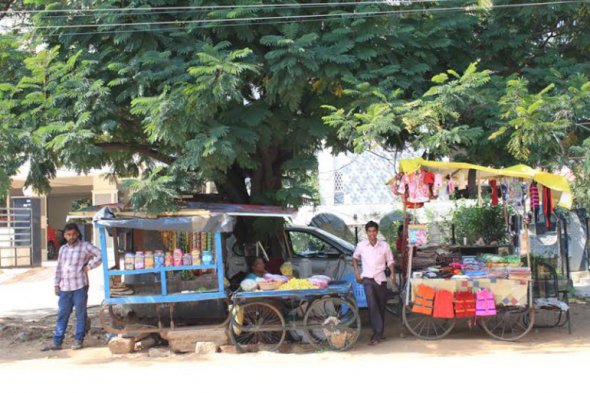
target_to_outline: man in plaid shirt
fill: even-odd
[[[101,251],[90,243],[80,240],[80,230],[76,224],[70,223],[64,227],[64,237],[68,243],[59,248],[58,263],[55,275],[55,294],[59,297],[58,308],[58,316],[54,335],[53,343],[43,348],[42,351],[57,350],[61,349],[69,319],[73,309],[75,308],[76,325],[75,340],[72,349],[81,349],[86,331],[88,289],[89,283],[87,271],[101,265]]]

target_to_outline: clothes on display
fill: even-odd
[[[434,289],[425,285],[420,285],[417,290],[415,294],[415,300],[412,312],[418,313],[426,315],[431,315],[433,311],[433,304],[435,293]]]
[[[442,289],[444,290],[437,290],[435,294],[433,318],[454,318],[453,301],[453,293],[450,291]]]
[[[551,189],[547,187],[543,187],[543,211],[545,218],[545,223],[547,230],[551,230],[551,223],[550,219],[552,214],[553,214],[554,209]]]
[[[472,292],[464,291],[460,291],[455,294],[455,318],[464,318],[475,317],[476,313],[476,307],[475,296]]]
[[[429,180],[432,174],[432,181],[430,184],[434,183],[434,174],[421,169],[416,173],[404,174],[399,184],[398,193],[401,195],[405,195],[405,201],[412,203],[420,203],[429,202],[431,193],[429,185],[426,181],[428,177]]]
[[[498,204],[498,197],[497,182],[494,178],[493,180],[490,180],[491,194],[491,205],[493,206],[497,206]]]
[[[476,316],[492,316],[496,315],[496,304],[494,298],[494,294],[490,291],[486,289],[482,289],[476,293]]]

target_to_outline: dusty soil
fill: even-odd
[[[532,353],[590,351],[590,303],[575,299],[571,304],[572,308],[573,333],[569,335],[566,328],[535,328],[519,342],[507,343],[494,340],[488,336],[478,327],[470,327],[464,322],[459,322],[452,333],[441,341],[425,341],[417,339],[406,332],[404,338],[400,338],[401,322],[398,318],[388,315],[386,335],[388,339],[380,345],[373,347],[366,346],[370,336],[368,316],[366,311],[361,311],[362,323],[364,327],[358,342],[347,354],[354,355],[400,353],[427,353],[431,356],[447,356],[488,353],[500,351],[507,352]],[[34,320],[28,320],[17,318],[0,318],[0,364],[20,360],[43,358],[57,358],[66,357],[74,359],[79,358],[91,361],[86,355],[92,353],[91,358],[98,363],[113,358],[107,347],[107,337],[98,320],[98,307],[91,307],[88,312],[92,322],[92,327],[86,337],[84,350],[78,351],[64,350],[48,354],[38,351],[45,344],[51,341],[57,315],[52,315]],[[71,319],[63,346],[68,349],[73,341],[74,327]],[[148,357],[147,352],[140,352],[122,357]],[[179,359],[184,355],[176,355]]]
[[[116,356],[110,355],[102,330],[96,324],[96,309],[91,310],[94,327],[86,343],[87,347],[80,351],[65,350],[42,354],[38,349],[51,337],[55,316],[27,322],[16,319],[0,319],[0,374],[3,387],[30,388],[39,391],[79,392],[81,388],[92,391],[110,392],[212,390],[230,391],[343,392],[380,389],[422,392],[458,392],[475,390],[479,392],[520,391],[551,392],[582,389],[587,382],[587,365],[590,358],[590,304],[574,302],[572,308],[574,331],[570,336],[565,328],[535,329],[519,343],[508,343],[492,340],[479,328],[470,329],[462,324],[448,337],[439,341],[429,342],[410,337],[400,338],[400,324],[398,318],[388,317],[387,341],[375,347],[365,345],[371,333],[364,329],[360,340],[353,349],[345,353],[327,352],[304,354],[278,354],[265,352],[249,354],[173,355],[166,357],[149,357],[147,352]],[[368,327],[367,314],[363,313],[363,324]],[[72,342],[70,330],[67,343]]]

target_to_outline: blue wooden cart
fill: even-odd
[[[99,234],[103,260],[105,298],[100,314],[102,325],[106,331],[115,334],[131,334],[138,335],[156,333],[163,335],[176,328],[174,321],[174,308],[177,303],[222,300],[230,303],[225,321],[217,325],[209,326],[228,330],[229,336],[239,351],[248,351],[252,345],[270,350],[277,350],[285,340],[289,331],[292,338],[308,342],[318,349],[346,350],[350,348],[359,337],[361,325],[357,306],[349,282],[333,282],[328,288],[307,290],[238,292],[231,294],[224,288],[224,273],[222,233],[233,231],[233,221],[231,215],[204,211],[180,214],[175,216],[152,217],[116,214],[104,208],[94,218],[95,226]],[[181,266],[166,266],[157,268],[125,270],[118,263],[114,269],[109,268],[107,240],[110,234],[114,241],[114,249],[118,250],[117,237],[118,230],[139,230],[150,231],[190,231],[214,233],[215,257],[212,264]],[[170,282],[171,276],[183,271],[196,271],[201,270],[211,273],[216,285],[214,289],[171,290]],[[135,305],[151,304],[156,307],[159,325],[148,325],[130,324],[114,311],[116,305]],[[148,274],[156,278],[157,285],[151,284],[152,291],[157,288],[156,293],[146,294],[136,293],[125,295],[115,293],[121,278]],[[162,310],[169,314],[169,324],[162,323]],[[115,259],[120,260],[116,250]]]
[[[214,300],[228,300],[228,294],[224,287],[224,271],[222,241],[222,232],[232,232],[233,227],[232,218],[226,214],[203,211],[186,212],[182,215],[155,217],[120,216],[107,209],[103,209],[95,217],[95,227],[99,234],[103,260],[104,282],[104,300],[100,315],[103,327],[109,332],[115,334],[132,334],[163,333],[168,330],[175,329],[174,310],[178,303]],[[185,266],[167,266],[144,269],[123,270],[121,263],[116,264],[115,269],[109,268],[109,259],[107,243],[109,232],[113,237],[116,261],[121,260],[118,254],[117,233],[121,230],[169,231],[205,232],[213,234],[215,252],[212,262]],[[113,305],[138,305],[140,304],[154,304],[158,318],[158,326],[149,326],[137,324],[130,325],[113,311]],[[171,290],[170,284],[171,280],[178,281],[178,273],[184,271],[207,271],[212,278],[208,284],[213,284],[215,288],[195,288]],[[155,284],[150,285],[151,293],[147,294],[137,293],[122,295],[114,293],[113,284],[121,282],[121,277],[140,276],[151,275]],[[169,323],[166,327],[162,321],[162,310],[167,311]],[[229,317],[218,326],[225,328],[229,322]]]
[[[360,334],[361,325],[358,309],[353,296],[351,283],[347,282],[332,282],[326,289],[293,290],[279,290],[246,292],[238,291],[231,296],[232,308],[229,331],[230,338],[239,351],[246,352],[252,345],[263,346],[272,351],[277,350],[285,340],[288,332],[294,338],[310,344],[318,350],[332,350],[345,351],[354,345]]]

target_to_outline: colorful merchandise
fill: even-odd
[[[405,201],[412,203],[422,203],[430,201],[430,192],[429,185],[424,181],[427,174],[425,170],[421,169],[416,173],[407,174],[402,177],[398,191],[401,195],[406,195]],[[432,179],[432,183],[434,183],[434,179]]]
[[[419,285],[415,295],[415,302],[413,307],[412,312],[418,313],[426,315],[431,315],[433,310],[433,304],[435,293],[434,289],[425,285]]]
[[[455,293],[455,314],[456,318],[464,318],[475,317],[476,313],[476,306],[475,295],[471,292],[466,291],[463,291]]]
[[[491,194],[491,205],[493,206],[497,206],[498,204],[498,197],[497,182],[494,178],[494,180],[490,180]]]
[[[453,305],[453,293],[449,291],[445,290],[437,290],[435,296],[434,303],[433,318],[454,318]]]
[[[552,197],[551,189],[547,187],[543,187],[543,212],[545,217],[545,221],[546,227],[549,231],[551,229],[551,225],[550,218],[553,213],[554,209]]]
[[[157,268],[163,268],[165,265],[165,259],[164,252],[161,250],[157,250],[154,255],[154,260],[156,269]]]
[[[134,270],[135,268],[135,255],[132,253],[126,253],[125,256],[125,261],[124,266],[125,270]]]
[[[483,289],[476,293],[476,316],[492,316],[496,315],[496,306],[493,293],[489,290]]]
[[[146,251],[145,253],[144,260],[145,268],[148,269],[153,269],[155,265],[154,256],[154,254],[150,251]]]
[[[183,262],[183,254],[181,249],[180,248],[176,248],[174,251],[173,256],[173,266],[178,267],[178,266],[182,266]]]
[[[138,251],[138,252],[135,253],[134,261],[135,267],[136,270],[140,270],[145,268],[145,261],[143,252]]]

